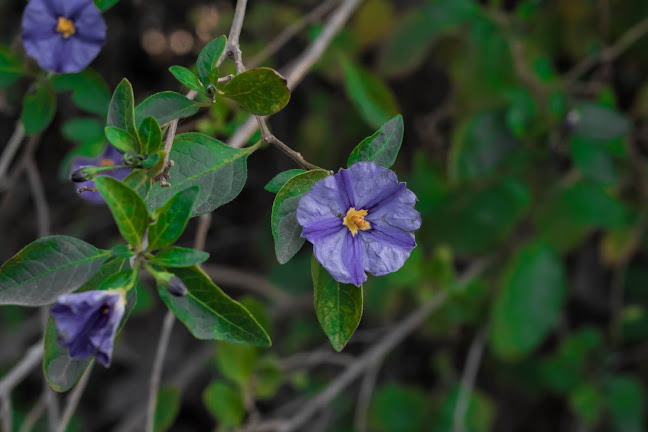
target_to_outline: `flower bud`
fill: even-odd
[[[72,172],[70,176],[70,180],[74,182],[81,183],[91,180],[92,178],[91,174],[87,172],[86,167],[82,167],[82,168],[76,170]]]
[[[169,281],[167,288],[169,293],[177,297],[182,297],[187,295],[188,291],[186,286],[180,278],[173,276]]]

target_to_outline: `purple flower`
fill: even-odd
[[[22,42],[28,55],[37,60],[38,64],[45,70],[57,73],[76,73],[86,68],[99,53],[106,39],[106,25],[99,10],[92,0],[30,0],[25,9],[22,21]]]
[[[110,291],[96,290],[58,296],[58,300],[51,309],[51,314],[55,321],[59,336],[59,344],[69,350],[70,357],[74,359],[81,359],[95,356],[96,360],[105,366],[110,364],[115,336],[125,311],[125,303],[124,294],[119,291]]]
[[[112,145],[107,144],[103,152],[98,156],[94,158],[78,157],[74,158],[72,162],[72,172],[86,166],[111,166],[121,164],[122,156]],[[106,175],[121,181],[131,172],[131,168],[121,168],[97,175]],[[94,203],[104,203],[105,201],[99,192],[85,191],[79,194],[80,197]],[[96,184],[91,180],[85,182],[75,183],[75,188],[85,187],[94,188]]]
[[[421,220],[420,213],[413,208],[417,199],[413,192],[407,189],[405,183],[399,183],[395,173],[372,162],[357,162],[347,169],[342,169],[336,174],[318,181],[300,200],[297,210],[297,220],[303,227],[302,237],[313,243],[315,257],[337,281],[359,286],[368,279],[364,271],[376,276],[388,274],[401,268],[416,245],[412,232],[420,228]]]

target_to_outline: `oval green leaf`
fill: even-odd
[[[0,267],[0,304],[10,304],[28,306],[40,306],[53,303],[59,295],[71,292],[79,288],[98,271],[102,264],[110,255],[109,251],[101,250],[76,238],[64,236],[52,236],[39,239],[28,245]]]
[[[177,192],[194,185],[200,186],[200,192],[198,202],[191,216],[197,216],[210,212],[234,199],[241,191],[247,178],[247,157],[257,148],[234,149],[216,139],[200,133],[187,133],[176,136],[170,157],[175,163],[170,170],[170,187],[162,188],[159,184],[155,184],[151,190],[147,202],[149,209],[154,210],[160,207]]]
[[[363,140],[351,153],[348,160],[348,166],[360,161],[370,161],[389,169],[394,163],[396,159],[402,143],[404,132],[404,125],[402,116],[399,114],[381,126],[379,130],[369,137]]]
[[[239,303],[229,297],[217,286],[213,283],[209,277],[197,267],[174,269],[173,273],[183,281],[188,290],[187,296],[177,297],[170,294],[165,286],[158,285],[159,295],[173,313],[188,329],[196,338],[204,340],[223,340],[231,342],[249,344],[257,346],[271,346],[270,339],[266,332],[253,316]]]
[[[113,94],[109,105],[107,117],[107,126],[114,126],[127,131],[137,137],[137,129],[135,123],[134,98],[132,86],[128,80],[124,78],[117,87]]]
[[[148,239],[149,243],[149,250],[156,250],[164,248],[171,245],[178,239],[185,229],[188,222],[191,217],[199,196],[200,187],[196,185],[177,193],[159,209],[155,213],[156,222],[149,227]]]
[[[193,72],[188,69],[184,67],[175,65],[170,67],[169,70],[174,77],[182,84],[186,87],[190,89],[194,90],[198,92],[202,92],[203,88],[197,76]]]
[[[28,91],[24,98],[21,118],[26,134],[31,135],[40,133],[46,129],[53,119],[56,109],[56,99],[54,89],[49,82],[41,82],[36,84],[36,88],[34,92]]]
[[[269,181],[264,188],[269,192],[278,193],[281,188],[285,185],[285,183],[295,176],[306,172],[306,170],[300,169],[291,169],[278,174]]]
[[[223,35],[213,40],[204,47],[197,59],[196,68],[198,76],[204,85],[208,85],[210,81],[209,77],[212,70],[217,67],[219,61],[225,52],[227,44],[227,38]]]
[[[154,117],[160,125],[164,125],[176,119],[187,117],[196,113],[199,108],[199,104],[179,93],[168,91],[164,91],[153,95],[144,100],[135,110],[135,114],[136,124],[139,125],[146,117]]]
[[[554,326],[558,324],[566,294],[565,281],[565,271],[562,263],[553,249],[543,243],[535,243],[526,246],[515,255],[505,270],[500,290],[493,306],[492,315],[491,345],[495,353],[501,358],[507,360],[517,360],[522,358],[538,346]]]
[[[269,68],[259,68],[246,71],[236,76],[221,88],[224,96],[236,101],[247,111],[255,115],[266,116],[274,114],[284,108],[290,100],[291,94],[287,86],[287,81],[273,69]]]
[[[173,246],[162,250],[156,254],[154,258],[150,260],[151,263],[162,267],[179,268],[189,267],[201,264],[209,258],[209,253],[195,249]]]
[[[280,189],[275,198],[272,209],[271,220],[271,228],[275,246],[275,252],[279,263],[284,264],[290,260],[301,248],[305,241],[305,239],[301,237],[302,229],[297,220],[296,215],[297,207],[302,195],[309,191],[316,182],[328,176],[328,172],[324,170],[312,170],[296,176],[291,179]]]
[[[342,351],[359,325],[363,310],[363,288],[348,284],[342,284],[333,279],[313,255],[311,262],[311,270],[314,289],[314,302],[316,315],[322,328],[336,351]]]
[[[133,190],[125,184],[117,180],[107,176],[99,176],[94,179],[96,187],[104,198],[123,237],[131,245],[141,249],[143,235],[149,225],[149,215],[145,204],[142,198]]]

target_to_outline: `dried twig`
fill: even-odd
[[[14,131],[0,157],[0,191],[6,186],[6,176],[7,170],[20,146],[21,143],[25,135],[24,128],[21,120],[19,119],[16,124]]]
[[[67,403],[60,422],[58,426],[57,432],[65,432],[70,421],[80,401],[82,395],[88,383],[94,364],[94,359],[90,364],[88,368],[74,388],[68,398]]]
[[[35,367],[39,365],[43,354],[43,342],[39,341],[30,348],[28,350],[25,355],[0,381],[0,397],[7,396],[15,386],[23,380]]]
[[[168,310],[164,319],[160,338],[156,352],[149,384],[149,397],[147,406],[146,427],[146,432],[154,432],[154,428],[155,412],[159,387],[163,368],[164,361],[169,343],[171,334],[175,320],[175,316],[171,310]]]
[[[453,432],[465,432],[465,419],[469,406],[470,399],[474,386],[476,377],[479,367],[484,349],[487,329],[482,329],[477,335],[471,344],[462,376],[460,389],[453,416]]]

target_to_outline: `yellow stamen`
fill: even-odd
[[[363,218],[368,214],[367,210],[357,210],[351,206],[343,220],[343,225],[347,226],[353,235],[357,234],[358,230],[362,230],[364,231],[370,229],[371,227],[370,223]]]
[[[58,24],[56,30],[57,32],[62,33],[65,39],[69,38],[71,35],[75,34],[76,30],[73,22],[69,19],[62,17],[58,17]]]
[[[115,164],[115,163],[112,159],[106,158],[100,162],[100,166],[104,167],[107,166],[114,166]]]

